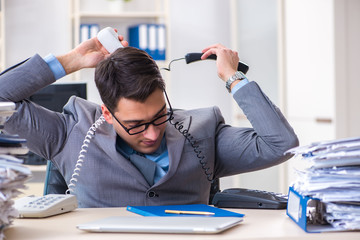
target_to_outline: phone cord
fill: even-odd
[[[173,123],[174,118],[172,115],[169,120],[170,124],[172,124],[185,138],[190,144],[192,146],[193,150],[195,153],[204,172],[208,181],[213,181],[214,179],[213,174],[214,173],[210,172],[210,168],[207,166],[208,164],[203,153],[202,152],[199,145],[192,135],[189,133],[188,129],[184,129],[183,130],[184,126],[182,122],[177,122]]]
[[[75,193],[76,183],[77,183],[81,168],[84,161],[86,152],[91,141],[91,140],[95,135],[96,130],[105,122],[105,118],[101,115],[98,120],[95,121],[89,129],[84,139],[83,144],[79,153],[78,159],[74,168],[73,173],[68,185],[68,188],[65,193],[68,194],[73,194]]]

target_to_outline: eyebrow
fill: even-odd
[[[132,123],[145,121],[142,119],[140,120],[123,120],[124,123]],[[152,118],[153,119],[159,115],[164,109],[165,107],[166,109],[166,102],[164,105]]]

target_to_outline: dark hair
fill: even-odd
[[[126,47],[124,48],[119,48],[106,59],[100,62],[97,66],[95,72],[95,82],[102,100],[105,105],[110,111],[114,111],[117,106],[117,102],[122,98],[132,99],[136,101],[143,102],[147,99],[147,97],[157,89],[165,90],[165,83],[161,75],[158,67],[156,63],[145,51],[131,47]]]

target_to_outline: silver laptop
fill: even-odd
[[[113,217],[109,217],[82,224],[77,225],[77,228],[81,230],[93,232],[112,232],[155,233],[196,233],[207,234],[218,233],[237,225],[242,222],[243,218],[233,217],[135,217],[115,216]]]

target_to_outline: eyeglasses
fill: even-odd
[[[163,124],[168,121],[172,116],[173,115],[173,111],[167,95],[165,91],[164,92],[169,106],[169,110],[167,113],[160,116],[156,118],[149,122],[137,125],[130,128],[128,128],[121,123],[110,110],[111,109],[108,109],[115,119],[124,129],[129,135],[135,135],[145,131],[151,124],[155,126],[158,126]],[[167,106],[165,105],[162,109],[163,109]]]

